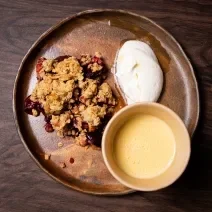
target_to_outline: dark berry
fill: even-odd
[[[73,94],[74,98],[78,98],[79,97],[81,93],[81,89],[80,88],[76,88],[73,90]]]
[[[36,70],[37,74],[40,72],[43,66],[42,64],[45,59],[46,61],[46,58],[42,57],[38,59],[36,66]],[[39,75],[38,76],[39,78]]]
[[[44,120],[46,123],[50,123],[50,121],[52,117],[50,116],[45,116]]]
[[[27,114],[32,115],[32,109],[36,110],[39,116],[40,112],[43,112],[43,109],[40,103],[39,102],[35,102],[30,99],[30,96],[29,96],[25,99],[24,104],[24,110]]]
[[[88,130],[89,126],[88,123],[84,122],[82,122],[82,129],[84,129]]]
[[[95,56],[92,58],[92,62],[95,63],[100,64],[98,65],[103,65],[103,60],[100,58]]]
[[[70,163],[73,164],[74,162],[74,158],[71,157],[70,159]]]
[[[45,128],[46,132],[53,132],[54,130],[51,124],[50,123],[46,123]]]
[[[60,62],[70,57],[69,55],[64,55],[66,56],[60,56],[56,58],[55,57],[55,61]]]
[[[102,134],[98,131],[94,132],[90,132],[86,134],[87,140],[88,138],[88,143],[96,146],[101,147],[101,144]]]

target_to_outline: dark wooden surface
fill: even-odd
[[[212,0],[168,1],[117,0],[102,1],[92,0],[24,0],[0,0],[0,115],[0,212],[19,211],[41,212],[86,211],[99,212],[110,211],[119,212],[132,211],[155,212],[193,212],[212,211]],[[190,162],[186,171],[180,179],[170,187],[160,191],[149,193],[139,192],[121,197],[104,197],[87,195],[69,189],[54,181],[39,169],[25,150],[18,136],[13,119],[12,106],[12,92],[14,80],[21,60],[34,41],[47,29],[64,18],[80,11],[94,8],[105,8],[128,9],[151,18],[171,33],[181,44],[192,62],[199,85],[201,104],[201,116],[198,128],[192,142],[192,153]]]

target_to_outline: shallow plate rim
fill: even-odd
[[[164,32],[169,37],[173,40],[173,41],[178,47],[181,53],[187,62],[191,71],[192,76],[195,84],[196,91],[197,97],[196,95],[197,103],[197,112],[196,117],[195,124],[192,131],[191,136],[192,137],[197,127],[199,119],[200,108],[199,99],[199,93],[198,86],[194,71],[189,59],[183,50],[181,46],[173,36],[163,28],[157,24],[157,23],[146,17],[127,10],[111,9],[90,9],[92,10],[87,10],[77,13],[76,14],[66,18],[52,26],[46,31],[35,41],[27,52],[22,60],[20,65],[14,82],[13,95],[13,101],[12,105],[13,109],[13,115],[17,131],[25,148],[29,154],[36,163],[40,169],[41,169],[51,177],[58,182],[59,182],[64,185],[77,191],[89,194],[97,195],[112,196],[116,196],[123,195],[135,192],[135,190],[130,189],[126,191],[122,192],[97,192],[87,191],[74,186],[64,182],[56,177],[52,174],[45,168],[43,167],[29,149],[22,135],[19,125],[18,120],[18,116],[16,108],[16,100],[17,88],[19,80],[21,75],[21,71],[26,60],[31,53],[38,44],[51,33],[58,28],[67,22],[78,17],[82,15],[95,13],[106,12],[114,12],[128,14],[148,21]]]

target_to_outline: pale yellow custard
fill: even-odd
[[[162,120],[156,117],[149,115],[145,115],[141,114],[136,116],[131,117],[119,130],[115,137],[113,150],[114,158],[118,166],[127,174],[133,177],[142,179],[155,177],[159,175],[165,171],[169,167],[173,160],[175,155],[175,140],[172,131],[168,125]]]

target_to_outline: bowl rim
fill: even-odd
[[[140,191],[155,191],[169,186],[179,179],[180,177],[184,172],[188,164],[190,158],[191,150],[191,140],[187,129],[181,118],[172,110],[169,108],[159,103],[153,102],[139,102],[141,103],[136,103],[129,105],[126,106],[119,111],[111,118],[106,127],[103,134],[102,141],[102,151],[103,159],[109,171],[113,176],[114,178],[124,185],[135,190]],[[167,184],[163,186],[156,188],[144,188],[136,186],[135,185],[124,180],[119,176],[118,176],[114,170],[111,166],[107,159],[107,154],[105,146],[106,146],[106,139],[108,131],[113,121],[120,117],[123,114],[127,111],[140,106],[148,106],[157,107],[162,109],[172,115],[179,123],[182,127],[184,133],[187,138],[189,146],[188,147],[188,151],[186,155],[186,160],[183,167],[176,175],[176,177]]]

